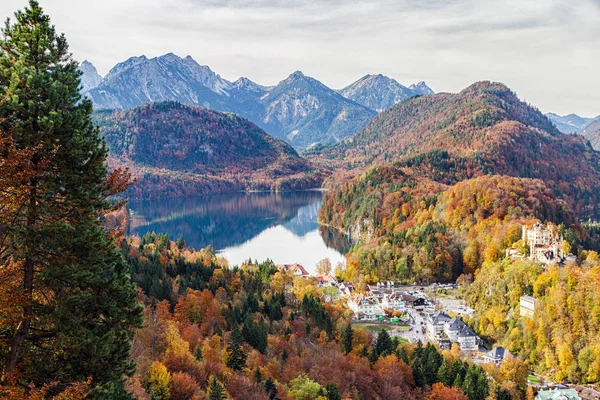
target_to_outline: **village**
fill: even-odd
[[[276,266],[279,270],[296,276],[313,279],[319,288],[337,288],[325,296],[326,301],[344,300],[353,313],[352,324],[375,334],[384,329],[393,337],[405,342],[426,344],[433,343],[441,349],[458,349],[461,354],[477,364],[491,363],[499,367],[506,358],[514,356],[502,346],[491,346],[483,340],[462,320],[474,314],[476,310],[469,307],[453,293],[458,291],[458,285],[452,283],[423,285],[404,285],[391,281],[380,282],[365,286],[361,291],[351,282],[339,282],[329,274],[310,275],[304,267],[298,264]],[[524,248],[508,248],[505,255],[510,258],[527,258],[544,266],[552,264],[563,265],[574,257],[563,248],[564,240],[552,224],[544,225],[537,223],[531,227],[523,226],[521,243],[525,244]],[[600,392],[594,391],[582,386],[572,388],[546,381],[540,377],[531,374],[532,384],[541,389],[535,400],[600,400]],[[539,300],[530,295],[524,294],[520,299],[518,312],[521,317],[534,319]]]

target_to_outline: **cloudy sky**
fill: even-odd
[[[295,70],[300,70],[334,88],[341,88],[368,73],[383,73],[406,85],[424,80],[436,91],[457,91],[478,80],[503,81],[523,99],[543,110],[564,114],[573,112],[590,117],[600,114],[600,0],[327,0],[323,1],[285,0],[39,0],[59,30],[66,34],[76,59],[89,59],[103,75],[116,63],[134,55],[155,56],[170,52],[183,56],[190,55],[228,79],[246,76],[261,84],[275,84]],[[6,17],[25,5],[26,0],[0,0],[0,16]]]

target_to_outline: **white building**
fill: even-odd
[[[524,226],[522,228],[522,239],[529,247],[530,253],[529,258],[543,264],[559,263],[566,257],[562,250],[563,236],[557,233],[553,224],[544,225],[537,223],[531,228]]]
[[[536,308],[538,301],[537,299],[531,296],[527,295],[523,295],[520,299],[520,316],[524,316],[529,318],[533,318],[535,316]]]
[[[377,318],[378,316],[383,315],[383,311],[376,299],[372,297],[365,296],[361,294],[356,294],[349,297],[347,304],[354,313],[360,319],[372,320]]]
[[[437,312],[427,317],[427,333],[431,340],[435,341],[441,346],[448,346],[452,343],[457,343],[462,351],[477,351],[479,347],[479,343],[480,339],[471,328],[466,325],[463,321],[457,318],[453,318],[442,312]]]
[[[381,302],[382,309],[391,309],[398,312],[406,312],[406,306],[401,294],[397,293],[393,293],[388,295],[385,295]]]

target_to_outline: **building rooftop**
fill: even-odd
[[[557,389],[555,390],[545,390],[539,391],[535,397],[536,400],[579,400],[580,398],[576,390],[574,389]]]
[[[502,346],[498,346],[493,349],[485,354],[484,357],[488,358],[494,361],[500,361],[504,360],[504,358],[508,356],[512,356],[512,354]]]

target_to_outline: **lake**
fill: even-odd
[[[142,236],[148,232],[166,233],[174,240],[183,235],[188,246],[198,250],[211,244],[220,255],[228,259],[230,265],[239,265],[249,259],[261,261],[269,258],[277,264],[299,263],[312,273],[317,263],[324,258],[330,258],[332,266],[345,261],[343,254],[347,252],[350,246],[346,237],[337,231],[317,224],[317,217],[323,201],[324,191],[300,191],[279,193],[265,192],[223,194],[189,198],[135,201],[128,202],[131,213],[129,234]]]

